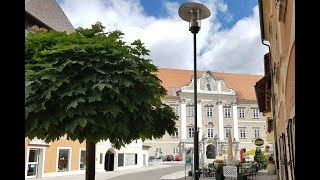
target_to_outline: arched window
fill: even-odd
[[[207,90],[210,91],[211,91],[211,85],[208,83],[206,86]]]

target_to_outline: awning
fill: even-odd
[[[261,112],[267,112],[271,111],[271,99],[270,94],[271,96],[271,77],[270,73],[266,75],[257,82],[256,81],[255,90],[258,103],[260,113]]]

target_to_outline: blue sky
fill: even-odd
[[[139,38],[151,52],[149,57],[155,65],[161,68],[188,69],[193,70],[193,36],[188,30],[188,23],[182,20],[178,14],[178,8],[187,0],[57,0],[59,4],[75,28],[79,27],[88,28],[98,20],[106,27],[106,31],[121,30],[124,34],[124,40],[129,43]],[[260,36],[259,13],[256,0],[193,0],[207,6],[211,12],[211,16],[201,22],[201,28],[197,36],[197,58],[198,62],[197,69],[205,71],[263,75],[263,56],[268,50],[266,46],[262,45]]]
[[[230,20],[226,20],[223,13],[219,13],[218,16],[222,23],[224,28],[230,29],[236,22],[244,17],[249,16],[251,12],[253,7],[257,5],[258,0],[224,0],[225,4],[227,4],[229,12],[232,17],[232,19]],[[165,9],[165,2],[178,2],[179,5],[189,1],[185,0],[141,0],[140,2],[143,7],[146,14],[152,16],[158,17],[159,18],[164,17],[168,15],[168,13]]]

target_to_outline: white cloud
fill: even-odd
[[[130,42],[139,38],[151,52],[149,58],[159,67],[182,69],[193,69],[193,35],[188,29],[188,23],[180,19],[178,12],[179,4],[176,2],[168,2],[163,5],[167,10],[168,16],[161,18],[147,16],[138,0],[65,0],[60,5],[71,22],[76,27],[82,27],[87,28],[99,20],[105,26],[107,31],[110,31],[118,29],[125,33],[125,41]],[[220,30],[221,24],[217,18],[217,12],[224,13],[225,17],[230,16],[227,5],[221,0],[207,0],[202,2],[211,10],[211,16],[201,22],[201,29],[197,36],[198,69],[219,72],[226,72],[252,74],[263,74],[263,55],[267,52],[267,48],[261,44],[260,35],[258,7],[255,7],[253,15],[238,21],[230,30]]]

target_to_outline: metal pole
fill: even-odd
[[[195,180],[199,180],[199,158],[198,135],[197,115],[197,70],[196,65],[197,67],[196,58],[196,33],[192,33],[194,34],[194,107],[195,111],[194,118],[195,123],[194,140],[194,164],[195,174],[194,178]]]

